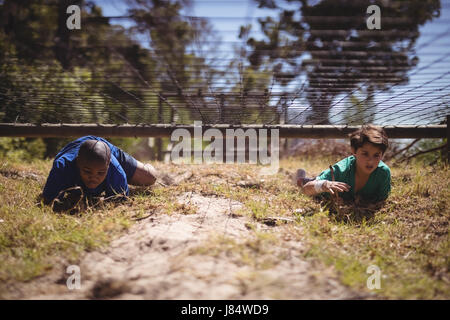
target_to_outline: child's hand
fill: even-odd
[[[332,194],[335,194],[335,192],[346,192],[350,190],[351,188],[351,186],[343,182],[332,181],[324,180],[325,181],[322,186],[322,192],[328,192]]]

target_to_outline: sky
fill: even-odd
[[[419,28],[421,35],[416,44],[416,52],[419,59],[418,65],[409,72],[410,78],[409,84],[396,86],[389,92],[379,92],[375,94],[375,103],[377,107],[377,121],[384,124],[395,123],[423,124],[438,123],[450,112],[449,102],[450,98],[450,89],[448,85],[450,81],[450,0],[441,0],[441,16]],[[259,30],[258,17],[277,16],[276,10],[259,9],[253,0],[193,0],[193,5],[185,10],[182,14],[208,18],[213,28],[220,54],[220,59],[225,67],[228,58],[232,58],[234,45],[238,47],[244,44],[244,40],[238,38],[240,26],[252,24],[251,36],[258,38],[262,36]],[[126,15],[127,5],[124,0],[97,0],[93,1],[102,8],[104,16],[121,16]],[[345,107],[346,95],[336,97],[334,110],[331,111],[331,121],[338,123],[342,122],[340,110]],[[307,102],[299,100],[293,103],[288,119],[294,119],[293,122],[303,120],[297,116],[308,107]],[[294,93],[305,79],[301,77],[286,88],[274,86],[271,88],[272,92],[288,90]],[[119,23],[126,27],[130,26],[131,22],[123,19],[114,19],[111,23]],[[277,2],[285,8],[292,8],[297,7],[283,2]],[[413,119],[409,119],[412,111],[418,116]],[[381,23],[383,23],[383,16],[381,11]],[[143,39],[143,43],[146,47],[147,41]],[[388,112],[395,109],[396,113]]]

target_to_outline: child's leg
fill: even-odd
[[[157,175],[156,170],[152,165],[148,164],[144,164],[136,159],[137,165],[136,170],[133,175],[131,179],[128,182],[133,185],[140,186],[151,185],[155,183],[156,181],[156,177]]]

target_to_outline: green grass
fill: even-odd
[[[193,165],[177,166],[154,163],[157,168],[175,175],[188,171],[194,172],[194,176],[177,186],[136,189],[125,203],[118,205],[109,204],[74,216],[53,213],[48,207],[38,205],[36,201],[51,166],[51,161],[37,161],[28,163],[0,161],[0,170],[0,296],[7,293],[1,284],[29,281],[52,270],[58,260],[76,263],[83,253],[101,248],[132,226],[135,220],[144,217],[155,210],[170,214],[176,213],[192,214],[196,212],[195,206],[176,204],[175,197],[185,192],[193,192],[208,196],[226,197],[241,202],[244,208],[234,213],[250,217],[248,236],[241,241],[225,238],[212,239],[205,247],[196,248],[191,254],[204,254],[229,257],[237,263],[252,266],[254,272],[269,268],[283,259],[275,248],[281,245],[284,234],[303,244],[305,251],[299,252],[304,258],[332,268],[342,283],[357,291],[371,293],[381,298],[414,299],[450,299],[450,252],[449,223],[450,219],[449,168],[443,165],[425,166],[420,163],[392,167],[392,192],[386,204],[370,219],[343,221],[338,220],[318,203],[301,193],[288,175],[300,167],[307,168],[308,175],[317,174],[338,158],[290,159],[281,161],[282,170],[276,175],[262,178],[256,176],[257,167],[248,165]],[[294,224],[279,225],[275,234],[258,231],[257,225],[268,216],[288,217],[295,220]],[[382,270],[381,289],[371,291],[366,287],[367,267],[376,264]],[[243,186],[238,183],[243,180],[257,181],[254,187]],[[22,173],[31,172],[41,176],[41,180],[31,179]],[[18,172],[25,177],[9,175],[8,172]]]
[[[25,282],[52,270],[56,262],[63,260],[67,263],[76,263],[83,253],[94,250],[106,245],[114,238],[125,231],[134,223],[135,219],[145,215],[148,211],[158,207],[163,203],[167,203],[167,195],[157,189],[152,197],[137,193],[132,200],[120,205],[107,204],[101,208],[90,210],[77,215],[59,214],[53,213],[48,206],[44,206],[40,203],[38,197],[41,192],[51,165],[51,161],[38,161],[31,163],[12,163],[2,159],[0,167],[0,196],[2,200],[0,204],[0,277],[0,296],[6,293],[5,285],[9,282]],[[25,175],[30,172],[42,177],[39,181],[31,179]],[[9,174],[20,172],[24,177],[10,176]]]
[[[375,290],[375,293],[384,298],[421,299],[448,299],[450,295],[449,263],[450,259],[448,224],[450,216],[449,211],[449,169],[442,167],[422,168],[422,164],[417,163],[404,168],[393,168],[393,186],[392,193],[385,206],[376,213],[375,217],[367,221],[342,223],[335,221],[327,211],[304,218],[302,225],[308,232],[309,249],[305,256],[317,258],[328,265],[333,265],[343,283],[355,289],[367,291],[366,282],[368,275],[366,271],[368,266],[374,264],[382,270],[381,290]]]
[[[288,176],[282,172],[266,179],[262,187],[258,189],[249,189],[233,186],[231,192],[224,184],[207,192],[241,201],[245,206],[239,213],[246,214],[257,222],[268,216],[283,216],[296,218],[296,225],[306,232],[297,233],[297,240],[306,244],[307,248],[304,253],[304,257],[333,267],[342,283],[358,291],[372,293],[381,298],[406,299],[448,299],[450,295],[450,244],[449,237],[450,205],[449,184],[450,170],[442,164],[427,168],[421,161],[406,165],[392,166],[392,192],[386,204],[371,218],[355,219],[345,222],[338,220],[317,202],[299,192]],[[280,165],[291,174],[299,167],[307,168],[309,175],[316,174],[338,159],[285,159]],[[377,265],[381,271],[381,289],[369,290],[366,285],[369,274],[365,272],[370,265]],[[218,242],[216,250],[231,251],[230,247]],[[246,168],[236,168],[242,177],[247,174]],[[234,248],[239,256],[240,249]]]
[[[27,179],[10,179],[0,176],[1,196],[4,200],[0,206],[0,230],[0,260],[2,261],[0,269],[0,282],[13,279],[19,281],[27,281],[41,274],[52,267],[52,258],[61,255],[73,262],[82,252],[93,250],[106,243],[114,233],[128,228],[131,224],[127,211],[116,208],[111,211],[107,208],[94,214],[87,212],[79,216],[72,216],[64,214],[54,214],[48,207],[39,205],[37,199],[42,187],[40,183]]]

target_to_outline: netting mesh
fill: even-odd
[[[359,124],[369,122],[385,125],[414,125],[443,124],[449,111],[450,49],[448,19],[449,3],[440,2],[441,16],[422,23],[417,22],[418,17],[395,16],[396,12],[382,11],[380,30],[367,30],[365,10],[356,17],[353,11],[367,5],[369,1],[359,1],[342,11],[312,5],[300,13],[294,10],[292,16],[273,16],[271,22],[262,16],[207,16],[180,14],[168,17],[165,10],[156,11],[155,1],[148,1],[148,11],[132,6],[123,16],[105,17],[91,9],[79,32],[64,32],[70,39],[65,42],[36,41],[40,52],[31,62],[21,50],[5,50],[1,56],[0,80],[0,122],[45,123],[159,123],[192,124],[195,119],[210,124]],[[54,1],[35,1],[37,8],[44,7],[51,11],[59,5]],[[49,59],[60,48],[64,51],[66,65],[59,59]],[[284,29],[279,26],[288,21],[298,22],[298,30],[290,30],[294,23]],[[226,1],[203,1],[203,5],[217,7]],[[182,26],[162,34],[168,22]],[[175,35],[183,30],[189,30],[188,41]],[[8,35],[0,38],[4,44],[18,39]],[[93,40],[97,27],[106,30]],[[83,32],[88,35],[86,39],[76,40]],[[241,26],[240,35],[236,35],[236,26]],[[172,2],[168,1],[161,8],[166,8]],[[324,7],[330,1],[321,1]],[[90,3],[79,1],[84,6]],[[258,30],[258,21],[263,31]],[[278,36],[275,42],[274,31]]]

